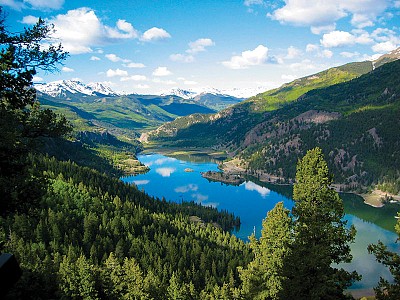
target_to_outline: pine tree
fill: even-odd
[[[35,148],[37,139],[41,137],[56,137],[68,132],[70,128],[65,118],[58,116],[49,109],[40,109],[39,104],[36,100],[36,91],[33,87],[32,81],[37,69],[50,71],[54,69],[57,63],[65,59],[67,54],[63,51],[61,45],[43,47],[43,41],[51,35],[53,27],[41,19],[31,28],[26,28],[20,33],[11,33],[7,30],[5,22],[6,18],[0,5],[0,192],[2,196],[0,202],[0,214],[6,214],[11,211],[17,210],[21,211],[28,210],[31,203],[37,202],[44,190],[45,182],[28,161],[29,153]]]
[[[377,244],[368,246],[368,251],[376,256],[376,260],[389,268],[389,270],[393,277],[393,282],[391,283],[387,280],[381,277],[377,287],[374,288],[376,295],[376,300],[395,300],[400,299],[400,256],[398,253],[392,252],[388,250],[386,244],[385,246],[380,240]],[[395,227],[396,232],[400,237],[400,221],[398,221]],[[400,212],[398,215],[400,216]]]
[[[263,221],[262,233],[261,237],[258,241],[253,234],[250,238],[250,245],[254,254],[254,260],[250,262],[246,269],[240,269],[240,277],[243,282],[243,293],[250,299],[278,299],[282,289],[283,283],[286,279],[283,273],[285,260],[289,253],[292,240],[292,220],[289,214],[289,210],[285,209],[282,202],[278,202],[272,210],[268,212],[267,216]]]
[[[337,193],[331,187],[332,179],[320,148],[315,148],[307,152],[297,165],[296,182],[294,189],[293,198],[295,202],[292,213],[295,219],[295,224],[294,228],[295,238],[292,248],[292,252],[285,267],[289,279],[286,283],[285,291],[287,299],[305,299],[309,300],[324,299],[345,299],[344,292],[354,281],[359,279],[358,273],[354,272],[350,273],[341,268],[338,268],[335,264],[350,262],[352,258],[349,243],[353,241],[355,236],[355,229],[346,227],[347,221],[343,220],[344,214],[343,204]]]

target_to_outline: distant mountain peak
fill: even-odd
[[[173,88],[173,89],[166,91],[163,92],[159,95],[162,96],[170,96],[172,95],[180,97],[184,99],[191,99],[197,95],[198,94],[190,90],[186,90],[178,88]]]
[[[35,88],[39,91],[45,94],[49,95],[53,97],[67,97],[68,93],[77,94],[81,94],[91,96],[107,95],[105,96],[118,95],[112,89],[102,83],[91,83],[86,85],[78,80],[60,80],[47,83],[39,83],[35,84]]]

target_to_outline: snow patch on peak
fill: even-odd
[[[180,97],[184,99],[191,99],[197,95],[198,94],[190,90],[184,90],[179,88],[175,88],[161,93],[160,96],[168,96],[172,95]]]
[[[34,85],[37,90],[45,94],[49,95],[53,97],[66,97],[67,93],[78,94],[78,93],[91,96],[95,96],[99,94],[104,95],[118,95],[108,87],[101,83],[93,83],[86,85],[78,80],[61,80],[48,83],[38,83]]]

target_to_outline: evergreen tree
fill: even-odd
[[[285,209],[282,202],[278,202],[272,210],[268,212],[267,217],[263,220],[261,237],[258,241],[253,234],[250,238],[250,245],[254,254],[254,260],[249,263],[246,269],[240,269],[240,277],[243,282],[243,292],[247,299],[279,299],[283,287],[283,283],[286,278],[283,273],[284,269],[284,263],[289,253],[292,240],[292,220],[289,214],[289,210]]]
[[[294,189],[293,198],[295,202],[292,212],[295,219],[294,231],[295,238],[287,264],[285,268],[289,279],[285,286],[286,299],[305,299],[309,300],[326,299],[345,299],[344,290],[360,277],[356,272],[349,272],[337,267],[336,264],[350,262],[352,258],[349,243],[353,241],[356,233],[354,228],[346,228],[347,222],[343,220],[344,214],[343,204],[337,193],[331,187],[332,179],[320,148],[315,148],[307,152],[297,165],[296,182]]]
[[[12,210],[27,210],[30,203],[38,199],[43,192],[44,182],[27,161],[28,154],[32,151],[38,138],[59,136],[68,132],[70,128],[65,118],[58,116],[50,110],[41,110],[36,99],[36,91],[33,87],[32,79],[38,68],[50,71],[54,69],[56,64],[64,59],[67,55],[62,49],[61,45],[56,46],[52,45],[45,48],[41,44],[52,32],[52,26],[48,25],[41,19],[31,28],[27,28],[21,33],[13,34],[7,31],[2,7],[0,7],[0,191],[2,195],[0,203],[0,211],[3,215]]]
[[[376,295],[376,300],[393,300],[400,299],[400,256],[398,253],[392,252],[388,250],[386,244],[385,246],[380,240],[377,244],[368,246],[368,251],[376,256],[377,261],[389,268],[389,270],[393,277],[393,282],[391,283],[387,280],[381,277],[377,287],[374,288]],[[396,232],[400,237],[400,221],[398,221],[395,227]]]

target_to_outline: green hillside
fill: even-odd
[[[367,61],[366,62],[345,64],[347,65],[329,69],[313,75],[298,79],[290,83],[284,85],[277,89],[265,92],[215,114],[205,116],[201,115],[188,116],[162,125],[155,131],[149,133],[149,139],[157,142],[175,146],[187,146],[192,145],[201,147],[214,146],[223,147],[233,152],[244,138],[246,133],[252,128],[258,124],[269,118],[269,113],[292,102],[308,91],[329,86],[342,82],[346,82],[372,70],[372,63]]]
[[[308,150],[316,146],[321,147],[329,158],[327,162],[335,175],[336,182],[346,184],[343,188],[352,190],[378,183],[387,190],[396,192],[400,191],[398,150],[399,144],[399,88],[400,84],[398,74],[400,70],[400,61],[393,61],[373,70],[370,62],[348,64],[294,81],[275,90],[266,92],[216,114],[184,117],[163,125],[155,131],[149,133],[149,139],[165,146],[179,146],[216,147],[242,159],[248,164],[249,173],[259,172],[266,173],[290,180],[294,178],[296,161]]]

